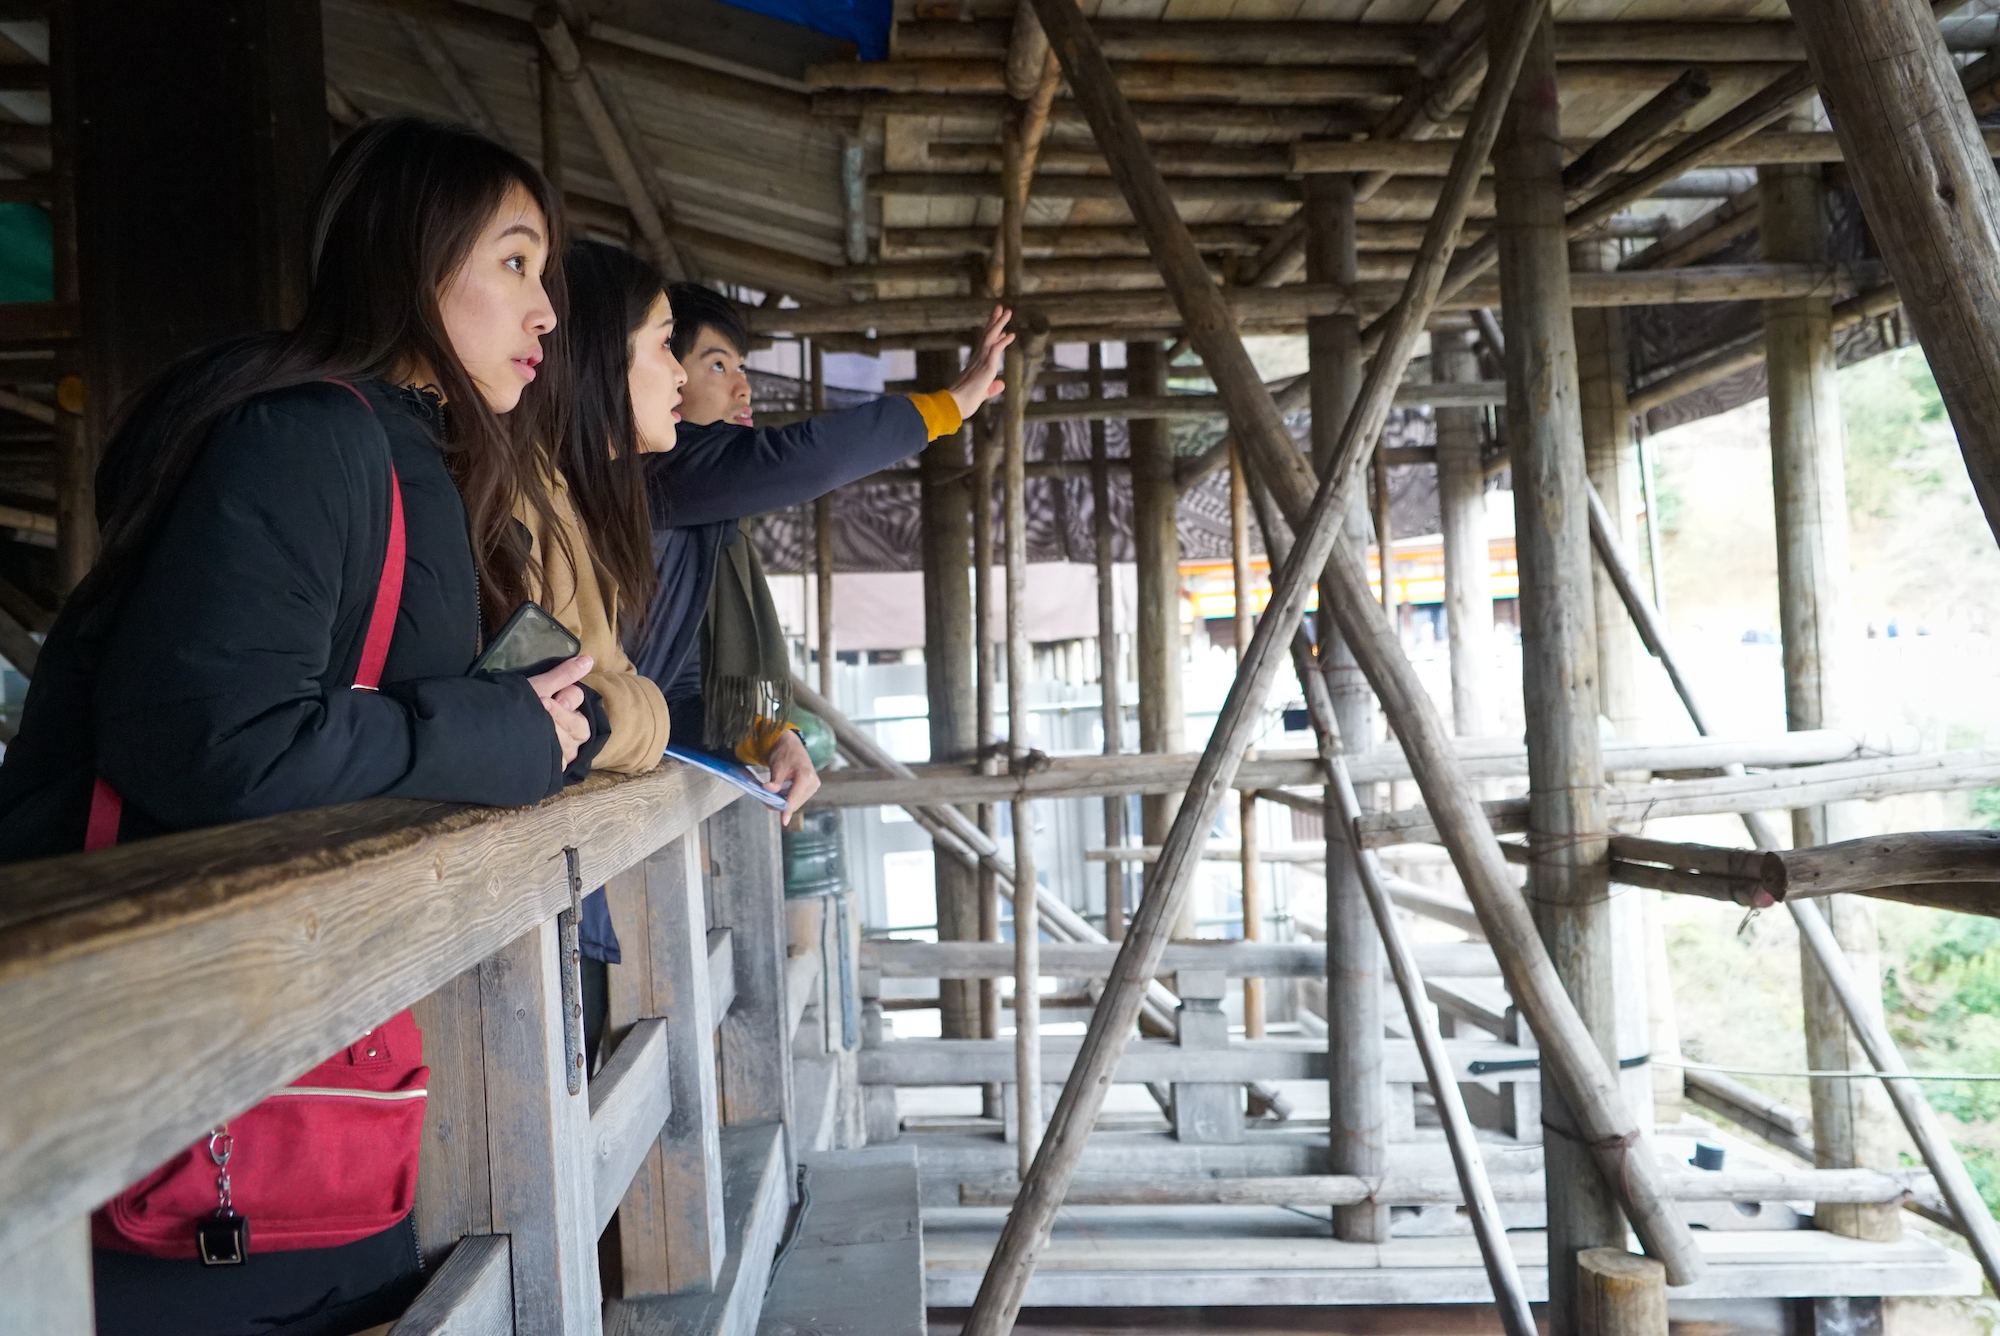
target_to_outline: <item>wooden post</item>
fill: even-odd
[[[1623,312],[1578,308],[1572,312],[1578,359],[1579,399],[1585,473],[1615,527],[1621,548],[1630,551],[1639,495],[1636,445],[1626,399],[1626,359]],[[1637,741],[1645,731],[1645,709],[1637,671],[1642,649],[1614,582],[1602,565],[1591,562],[1597,657],[1598,714],[1621,740]],[[1646,917],[1638,888],[1613,884],[1606,907],[1613,960],[1606,967],[1617,982],[1614,992],[1616,1051],[1626,1056],[1650,1051]],[[1605,272],[1618,267],[1617,242],[1594,237],[1569,242],[1571,272]],[[1621,1069],[1628,1102],[1637,1111],[1654,1105],[1654,1078],[1662,1069]]]
[[[1581,1336],[1667,1336],[1668,1318],[1664,1269],[1658,1261],[1628,1253],[1621,1248],[1604,1247],[1584,1250],[1577,1258],[1576,1332]]]
[[[1375,1175],[1387,1172],[1388,1094],[1382,1079],[1384,1024],[1378,936],[1331,785],[1324,793],[1328,951],[1327,1004],[1330,1119],[1329,1162],[1334,1172]],[[1315,470],[1332,468],[1341,434],[1360,392],[1362,377],[1358,319],[1350,314],[1314,318],[1308,325],[1308,375],[1312,398],[1311,429]],[[1357,264],[1353,177],[1318,173],[1305,180],[1305,253],[1308,282],[1353,282]],[[1327,677],[1335,719],[1344,745],[1365,750],[1377,734],[1374,697],[1347,644],[1334,626],[1330,598],[1322,591],[1319,621],[1320,665]],[[1335,1237],[1354,1242],[1384,1242],[1388,1239],[1389,1209],[1373,1202],[1333,1206]],[[1367,512],[1358,495],[1342,527],[1350,554],[1364,552],[1370,532]]]
[[[1185,747],[1185,711],[1182,686],[1179,551],[1175,518],[1178,495],[1173,476],[1173,447],[1165,422],[1132,420],[1128,425],[1132,465],[1132,508],[1137,580],[1135,657],[1137,666],[1139,747],[1141,752],[1177,752]],[[1126,343],[1126,387],[1128,395],[1165,393],[1164,350],[1154,341]],[[1147,845],[1163,841],[1178,806],[1171,795],[1149,795],[1142,800],[1142,837]],[[1193,936],[1191,922],[1177,924],[1177,936]]]
[[[1240,453],[1232,450],[1230,473],[1230,506],[1235,648],[1239,665],[1247,651],[1253,634],[1254,616],[1252,608],[1254,589],[1251,570],[1249,485]],[[1253,789],[1239,791],[1239,811],[1242,938],[1251,942],[1262,939],[1261,869],[1258,830],[1258,803]],[[1265,1003],[1263,979],[1246,977],[1241,984],[1245,1039],[1265,1036]]]
[[[834,541],[832,496],[828,494],[815,499],[813,510],[814,524],[818,682],[821,695],[833,698],[836,657],[834,610]],[[825,393],[824,348],[815,340],[811,354],[811,412],[825,412],[826,402]]]
[[[962,763],[976,754],[977,721],[973,661],[971,587],[966,577],[971,537],[966,432],[935,439],[919,456],[925,632],[925,673],[928,699],[930,754],[933,762]],[[939,940],[979,940],[977,874],[934,846],[934,879]],[[940,981],[943,1037],[974,1038],[979,1036],[978,990],[973,980]],[[916,360],[918,382],[925,385],[945,385],[956,379],[959,359],[956,351],[919,351]]]
[[[1607,308],[1575,308],[1573,315],[1578,362],[1579,397],[1585,470],[1613,520],[1621,543],[1630,551],[1639,496],[1636,447],[1626,397],[1626,358],[1623,312]],[[1594,571],[1599,710],[1620,739],[1637,740],[1645,723],[1637,673],[1639,647],[1614,586],[1602,570]],[[1569,253],[1571,272],[1600,272],[1618,268],[1617,242],[1598,238],[1570,242]]]
[[[622,943],[629,944],[625,961],[611,972],[610,1034],[619,1035],[639,1019],[662,1017],[668,1028],[672,1109],[657,1142],[619,1207],[622,1298],[711,1288],[721,1274],[726,1252],[719,1136],[719,1114],[705,901],[697,837],[684,836],[606,885],[611,912]]]
[[[977,739],[982,773],[998,773],[995,701],[997,683],[996,650],[993,638],[994,484],[999,430],[991,412],[975,421],[971,437],[974,455],[972,500]],[[1001,942],[999,882],[993,869],[981,860],[977,872],[980,938],[984,941]],[[989,978],[978,981],[982,1038],[999,1039],[1002,1017],[998,980]],[[976,809],[976,826],[990,844],[998,829],[996,805],[981,802]],[[991,1083],[984,1088],[984,1116],[1004,1119],[1002,1087]]]
[[[1437,480],[1444,554],[1445,607],[1451,675],[1453,730],[1458,736],[1484,736],[1493,728],[1493,704],[1490,692],[1493,624],[1490,555],[1485,520],[1485,479],[1481,456],[1480,409],[1439,407],[1435,412],[1437,443]],[[1432,329],[1432,378],[1439,383],[1476,382],[1479,373],[1467,330]]]
[[[1787,728],[1797,730],[1837,726],[1843,716],[1848,550],[1843,428],[1836,385],[1830,299],[1797,298],[1763,303]],[[1871,1081],[1812,1081],[1815,1158],[1820,1167],[1878,1167],[1895,1162],[1893,1112],[1884,1089]],[[1760,241],[1766,259],[1812,259],[1825,255],[1824,192],[1817,164],[1760,167]],[[1822,969],[1802,942],[1802,996],[1809,1066],[1816,1070],[1852,1070],[1865,1058]],[[1835,897],[1823,910],[1854,971],[1880,982],[1873,906],[1857,897]],[[1854,1237],[1892,1240],[1901,1234],[1901,1211],[1894,1207],[1842,1204],[1823,1207],[1814,1217],[1821,1228]],[[1838,806],[1795,810],[1792,815],[1794,847],[1818,846],[1863,834]],[[1786,129],[1814,129],[1810,116],[1793,118]]]
[[[1493,157],[1507,391],[1507,434],[1513,462],[1531,806],[1528,898],[1559,975],[1608,1065],[1617,1062],[1613,950],[1606,902],[1608,865],[1596,686],[1597,660],[1584,459],[1563,205],[1552,24],[1545,14],[1525,62]],[[1550,1315],[1552,1331],[1575,1331],[1576,1254],[1583,1249],[1623,1244],[1627,1230],[1616,1199],[1593,1166],[1587,1136],[1559,1086],[1544,1089]]]
[[[1929,9],[1911,3],[1883,4],[1867,0],[1800,0],[1792,14],[1870,228],[1903,300],[1905,314],[1932,368],[1989,525],[2000,533],[2000,186],[1956,68]]]
[[[481,963],[479,971],[485,1078],[486,1151],[491,1184],[492,1232],[510,1234],[515,1332],[566,1336],[598,1330],[600,1305],[587,1094],[567,1092],[557,925],[549,919]]]
[[[1378,555],[1379,597],[1387,621],[1393,629],[1398,628],[1399,618],[1393,551],[1394,532],[1389,468],[1387,455],[1378,442],[1372,456],[1371,479],[1371,504],[1375,541]]]
[[[1093,540],[1097,595],[1100,697],[1104,755],[1119,755],[1123,751],[1124,711],[1117,623],[1114,551],[1115,533],[1111,512],[1110,473],[1107,424],[1101,418],[1091,420],[1093,524]],[[1126,867],[1114,861],[1105,866],[1105,933],[1110,940],[1123,940],[1126,908]],[[1107,847],[1123,845],[1128,839],[1128,801],[1125,795],[1109,795],[1103,800],[1104,840]],[[1089,352],[1090,388],[1093,399],[1104,398],[1103,344],[1093,342]]]
[[[1028,689],[1034,665],[1025,627],[1026,605],[1025,406],[1046,337],[1045,324],[1037,337],[1013,343],[1006,352],[1002,449],[1005,492],[1006,642],[1008,718],[1008,755],[1016,761],[1026,755],[1029,734]],[[1011,807],[1016,894],[1014,898],[1016,1103],[1018,1170],[1025,1177],[1041,1142],[1042,1120],[1039,983],[1039,916],[1032,802],[1016,801]]]
[[[783,865],[775,813],[747,796],[708,819],[710,923],[731,930],[737,994],[717,1033],[720,1067],[719,1087],[724,1125],[772,1121],[790,1122],[792,1071],[785,987],[786,938],[783,909]]]

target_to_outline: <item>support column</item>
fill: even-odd
[[[1485,480],[1481,455],[1480,409],[1441,407],[1435,410],[1438,490],[1444,554],[1445,606],[1452,689],[1453,731],[1459,736],[1481,736],[1495,729],[1491,684],[1493,620],[1489,547],[1485,518]],[[1469,330],[1433,329],[1431,337],[1431,376],[1436,383],[1477,382],[1479,373]]]
[[[1830,299],[1809,297],[1764,302],[1780,612],[1788,729],[1835,728],[1842,721],[1846,587],[1849,573],[1843,430],[1835,382]],[[1816,1160],[1821,1167],[1887,1167],[1895,1163],[1894,1117],[1886,1092],[1874,1081],[1816,1081],[1811,1084]],[[1812,164],[1760,168],[1760,230],[1765,260],[1817,260],[1825,256],[1825,200],[1820,170]],[[1869,1065],[1830,985],[1808,951],[1802,955],[1802,993],[1809,1063],[1815,1070],[1848,1070]],[[1851,965],[1879,1003],[1879,950],[1872,906],[1856,897],[1841,896],[1823,907]],[[1900,1236],[1900,1212],[1892,1205],[1824,1204],[1814,1216],[1824,1229],[1859,1238],[1892,1239]],[[1793,845],[1823,844],[1861,834],[1837,806],[1794,811]],[[1787,129],[1813,129],[1811,117],[1794,117]]]
[[[1136,659],[1138,688],[1139,751],[1147,753],[1180,752],[1185,746],[1178,540],[1175,519],[1178,494],[1173,475],[1173,448],[1165,420],[1135,418],[1128,423],[1132,465],[1133,521],[1137,569]],[[1126,344],[1127,394],[1132,396],[1165,394],[1165,350],[1149,340]],[[1147,795],[1142,801],[1143,839],[1149,845],[1163,843],[1181,795]],[[1193,936],[1191,908],[1174,936]]]
[[[1606,900],[1608,867],[1596,680],[1598,670],[1575,338],[1571,306],[1552,22],[1545,11],[1529,49],[1493,154],[1507,393],[1507,432],[1514,476],[1530,794],[1529,900],[1561,980],[1608,1064],[1617,1062],[1613,950]],[[1551,1331],[1556,1336],[1576,1332],[1577,1254],[1587,1248],[1624,1246],[1627,1226],[1585,1145],[1585,1135],[1557,1086],[1543,1082]]]
[[[1625,551],[1634,551],[1640,493],[1638,452],[1627,401],[1623,310],[1615,308],[1578,308],[1573,311],[1585,472],[1612,518],[1613,530]],[[1591,573],[1597,641],[1597,710],[1622,740],[1643,738],[1646,720],[1638,674],[1645,652],[1616,588],[1601,564],[1592,560]],[[1618,1053],[1622,1056],[1650,1052],[1654,996],[1648,989],[1648,932],[1659,927],[1644,911],[1640,889],[1613,884],[1607,904],[1615,962]],[[1680,1073],[1635,1068],[1621,1071],[1621,1086],[1636,1116],[1645,1124],[1655,1103],[1654,1076],[1663,1073],[1676,1083]],[[1571,271],[1610,271],[1618,265],[1617,243],[1606,238],[1570,242],[1569,255]],[[1671,1006],[1671,989],[1664,992],[1665,1005]]]
[[[1574,312],[1585,470],[1611,517],[1615,533],[1627,552],[1636,550],[1634,520],[1641,506],[1637,448],[1627,404],[1624,312],[1619,308],[1577,308]],[[1637,674],[1643,648],[1613,584],[1601,568],[1592,567],[1598,637],[1598,708],[1622,740],[1637,740],[1642,734],[1644,720]],[[1592,238],[1569,244],[1571,271],[1603,271],[1617,268],[1616,242]]]
[[[1330,1112],[1329,1169],[1335,1174],[1379,1175],[1387,1172],[1387,1092],[1383,1080],[1383,988],[1377,932],[1330,791],[1326,809],[1327,1018]],[[1362,373],[1358,319],[1350,314],[1309,319],[1308,332],[1312,448],[1316,470],[1329,467],[1340,433],[1361,389]],[[1352,284],[1357,277],[1354,183],[1351,176],[1319,174],[1305,178],[1307,281]],[[1374,744],[1377,734],[1374,698],[1350,650],[1333,629],[1328,596],[1322,591],[1317,635],[1344,747],[1353,754]],[[1382,1242],[1388,1239],[1389,1211],[1383,1206],[1365,1203],[1333,1207],[1334,1236],[1354,1242]],[[1359,489],[1344,526],[1344,543],[1352,554],[1365,554],[1371,528],[1365,497]]]
[[[966,435],[962,432],[933,441],[919,456],[925,625],[925,656],[931,759],[935,762],[964,762],[975,754],[977,731],[974,695],[971,586],[965,576],[970,562],[971,522]],[[979,939],[977,874],[940,848],[933,856],[939,940],[968,941]],[[940,980],[943,1037],[976,1039],[980,1034],[977,982],[969,980]],[[953,350],[921,352],[917,355],[917,380],[922,385],[948,385],[959,373],[958,357]]]
[[[1114,546],[1107,425],[1102,418],[1090,422],[1092,457],[1093,542],[1097,595],[1100,703],[1104,755],[1122,754],[1124,743],[1124,713],[1116,609]],[[1127,865],[1113,861],[1105,862],[1105,934],[1112,941],[1122,940],[1125,928]],[[1127,843],[1128,795],[1116,794],[1103,798],[1104,844],[1110,848]],[[1103,343],[1091,343],[1089,353],[1091,397],[1101,400],[1104,392]]]

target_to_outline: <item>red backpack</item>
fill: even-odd
[[[413,1210],[429,1073],[422,1063],[421,1034],[407,1009],[370,1031],[293,1083],[224,1124],[106,1203],[92,1218],[92,1240],[97,1247],[221,1266],[242,1264],[249,1252],[252,1223],[258,1252],[330,1247],[351,1243],[392,1227]],[[390,528],[387,549],[353,689],[377,690],[399,610],[406,560],[404,518],[399,479],[392,464]],[[117,844],[123,799],[101,776],[95,786],[86,830],[85,851]]]

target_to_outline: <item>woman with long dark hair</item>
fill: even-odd
[[[539,442],[560,435],[561,388],[537,368],[556,347],[561,246],[558,202],[539,172],[515,154],[470,132],[401,119],[364,126],[335,153],[317,210],[309,301],[298,327],[194,354],[161,373],[121,413],[98,476],[103,555],[50,630],[17,737],[0,765],[0,860],[27,858],[379,795],[510,805],[534,803],[584,775],[607,730],[582,656],[539,675],[467,672],[487,637],[522,601],[532,581],[514,512],[547,513]],[[410,1220],[424,1082],[417,1031],[404,1012],[312,1071],[286,1106],[294,1128],[320,1118],[351,1134],[359,1107],[408,1109],[357,1164],[326,1163],[342,1145],[271,1130],[253,1109],[123,1193],[94,1217],[99,1332],[205,1336],[340,1336],[394,1317],[416,1287],[419,1265]],[[234,1216],[220,1215],[208,1156],[233,1143]],[[392,1099],[345,1099],[393,1076]]]
[[[727,298],[688,283],[665,290],[658,270],[630,252],[595,242],[577,242],[568,251],[574,404],[562,459],[599,461],[641,456],[655,580],[643,625],[627,638],[639,671],[660,684],[672,715],[673,742],[771,766],[773,789],[789,784],[787,818],[810,796],[818,781],[796,733],[786,729],[790,669],[781,628],[759,563],[739,523],[743,517],[795,506],[896,462],[951,432],[1001,387],[995,379],[1005,347],[1007,312],[997,307],[960,379],[945,391],[893,397],[776,429],[747,426],[747,387],[740,415],[725,421],[723,409],[682,420],[692,398],[693,357],[711,344],[724,343],[739,367],[749,339]],[[601,503],[608,509],[628,504],[635,493],[621,490]],[[608,920],[590,925],[586,935],[609,938]],[[630,488],[629,473],[621,472],[613,487]],[[615,938],[602,948],[615,963]]]

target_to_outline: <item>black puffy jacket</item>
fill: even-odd
[[[124,798],[122,840],[378,796],[525,806],[559,791],[566,779],[554,730],[534,692],[519,675],[466,675],[482,637],[467,517],[435,436],[434,414],[416,394],[374,381],[353,389],[327,382],[262,395],[224,419],[212,432],[141,571],[115,605],[66,609],[51,629],[27,698],[21,728],[0,765],[0,862],[79,850],[95,776],[102,775]],[[392,458],[403,494],[408,559],[396,625],[379,692],[351,690],[387,547]],[[592,692],[593,739],[567,773],[580,779],[609,730]]]

